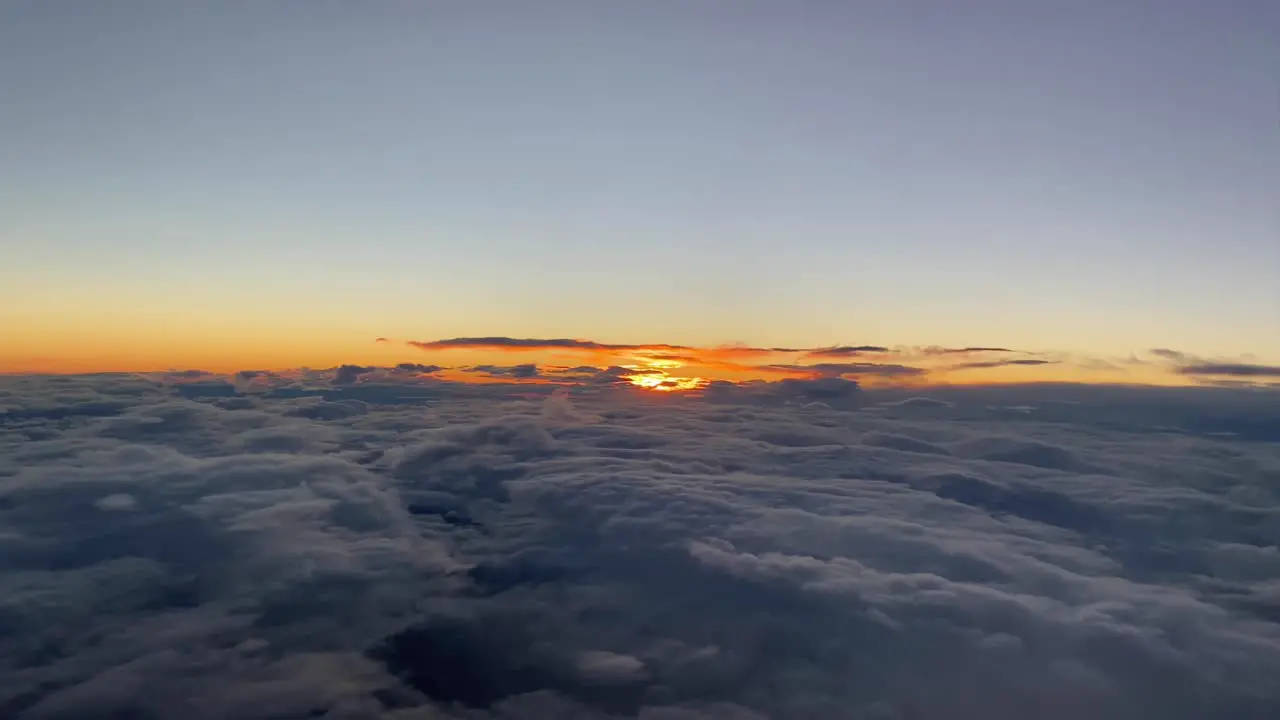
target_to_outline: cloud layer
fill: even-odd
[[[437,381],[432,367],[251,374],[227,381],[203,375],[4,378],[0,390],[0,708],[5,718],[643,718],[647,720],[838,718],[1272,718],[1280,709],[1280,418],[1272,393],[1222,388],[1156,389],[1044,386],[867,391],[840,377],[708,386],[699,397],[646,392],[597,381],[594,367],[550,372],[579,384],[554,389],[515,381],[542,369],[519,365],[477,369],[495,382],[475,385]]]

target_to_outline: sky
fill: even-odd
[[[440,361],[408,343],[480,337],[584,339],[599,343],[818,348],[846,345],[903,348],[890,362],[928,347],[1000,347],[1054,360],[1037,377],[1076,377],[1103,362],[1171,360],[1151,349],[1171,349],[1190,360],[1274,368],[1280,356],[1280,5],[1264,0],[769,2],[225,2],[13,0],[0,6],[0,371],[51,372],[197,367],[219,369]],[[473,363],[501,361],[507,351],[491,349]]]

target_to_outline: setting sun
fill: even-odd
[[[684,377],[670,376],[658,371],[622,376],[629,382],[636,387],[663,392],[692,390],[700,388],[709,382],[703,378],[697,377]]]
[[[695,390],[704,386],[709,382],[705,378],[670,375],[667,370],[679,368],[684,363],[666,358],[647,358],[641,358],[643,365],[624,365],[625,369],[633,370],[632,374],[621,377],[636,387],[663,392]]]

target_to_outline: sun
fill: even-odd
[[[697,377],[683,377],[667,375],[666,373],[648,371],[650,372],[639,372],[622,377],[634,386],[645,389],[663,392],[684,391],[697,389],[707,384],[707,380]]]
[[[620,377],[636,387],[659,392],[673,392],[695,390],[709,384],[706,379],[699,377],[671,375],[668,371],[681,367],[684,363],[659,357],[651,358],[639,358],[640,364],[625,365],[621,366],[634,372]]]

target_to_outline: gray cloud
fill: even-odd
[[[1243,377],[1258,377],[1262,378],[1273,377],[1280,378],[1280,366],[1271,366],[1254,364],[1234,363],[1200,363],[1202,364],[1186,365],[1178,368],[1178,373],[1186,375],[1199,375]]]
[[[1280,703],[1280,423],[1273,393],[1213,388],[1106,388],[1070,385],[930,388],[929,398],[834,377],[709,386],[702,397],[612,388],[605,370],[597,383],[555,388],[363,377],[358,384],[331,386],[328,371],[261,377],[251,392],[228,397],[183,396],[180,382],[127,376],[0,380],[0,714],[7,718],[348,718],[486,720],[545,717],[661,720],[847,718],[1273,718]]]
[[[927,370],[920,368],[896,364],[868,363],[817,363],[813,364],[773,364],[762,367],[769,369],[796,370],[810,372],[819,375],[835,376],[846,375],[873,375],[889,377],[895,377],[918,376],[927,374]]]
[[[397,364],[394,369],[403,372],[410,372],[422,374],[428,374],[437,372],[445,368],[438,365],[432,365],[406,362]]]
[[[1013,353],[1018,351],[1009,348],[997,347],[972,346],[956,348],[949,348],[933,346],[921,349],[924,354],[931,355],[967,354],[976,353]]]
[[[492,336],[488,337],[455,338],[432,341],[409,341],[408,345],[425,350],[469,349],[509,349],[524,350],[569,349],[597,351],[620,351],[653,349],[670,350],[690,350],[689,346],[663,344],[644,345],[640,344],[612,344],[580,339],[558,338],[544,339]]]
[[[1173,373],[1193,378],[1204,384],[1229,386],[1236,385],[1243,387],[1250,385],[1257,381],[1265,381],[1272,378],[1280,378],[1280,366],[1273,366],[1244,362],[1222,361],[1207,360],[1197,356],[1170,349],[1158,348],[1149,350],[1149,354],[1174,362]]]
[[[1057,361],[1046,360],[1042,359],[1009,359],[1007,360],[981,361],[963,363],[951,367],[954,369],[980,369],[1001,367],[1008,366],[1033,366],[1057,364]]]
[[[1179,363],[1191,361],[1196,358],[1180,351],[1166,348],[1155,348],[1149,350],[1149,354]]]
[[[518,380],[539,377],[540,373],[538,366],[533,363],[528,363],[509,366],[482,365],[460,368],[467,372],[479,373],[493,377],[504,377]]]
[[[335,370],[332,379],[332,383],[336,385],[342,385],[351,384],[357,381],[360,376],[373,372],[374,368],[354,365],[342,365]]]
[[[879,346],[862,345],[860,346],[836,346],[825,348],[820,348],[807,351],[807,356],[818,358],[830,358],[851,357],[869,353],[885,353],[890,351],[887,347]]]

